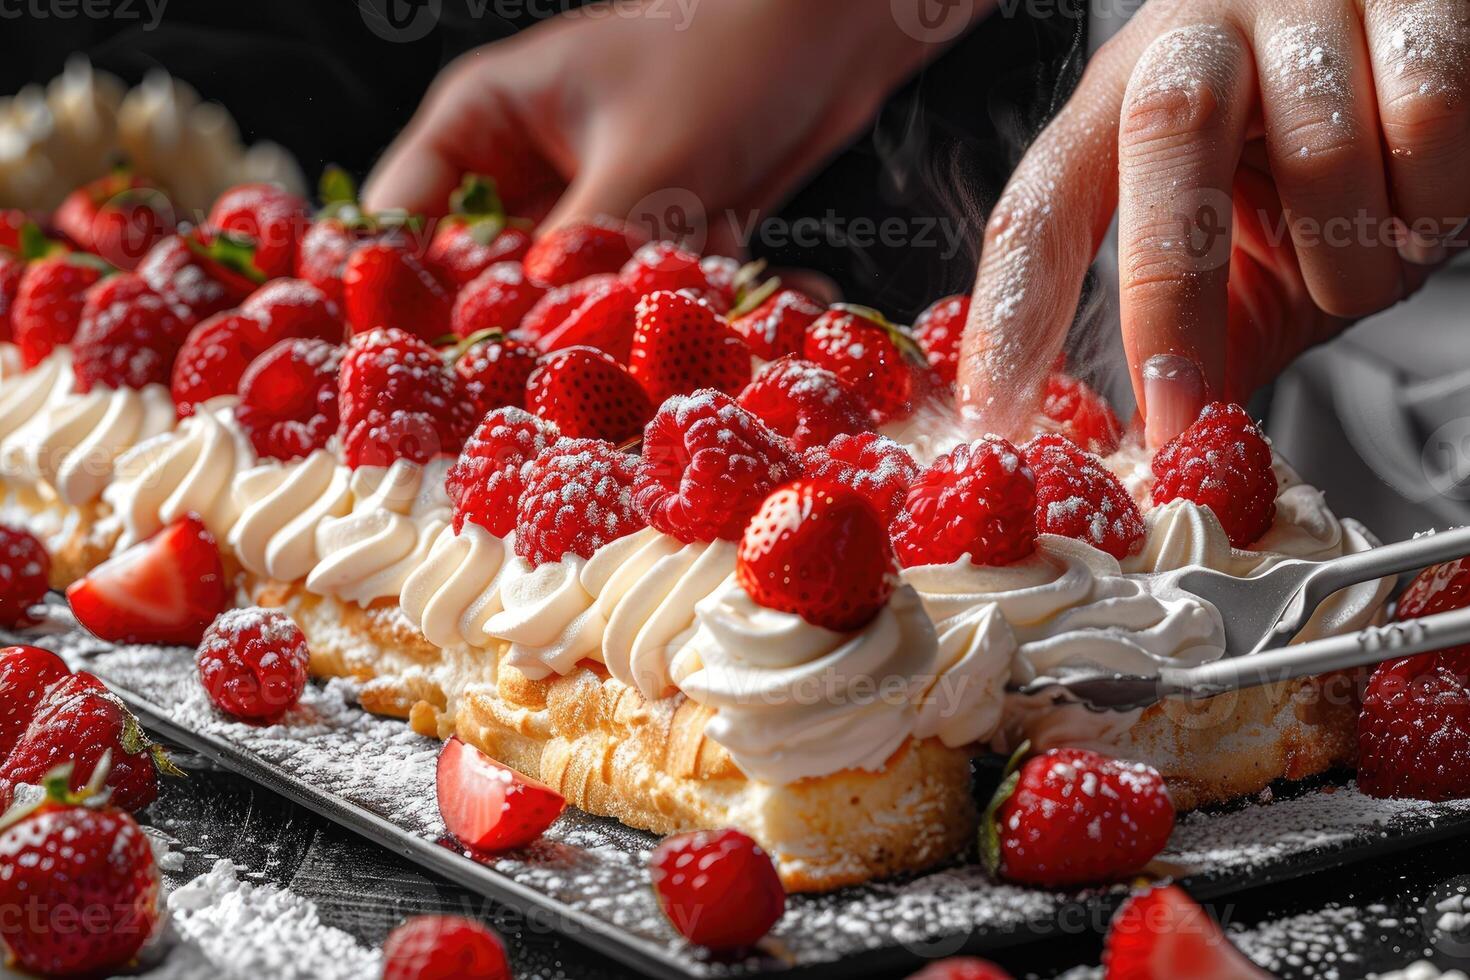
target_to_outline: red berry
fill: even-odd
[[[385,943],[383,980],[509,980],[512,976],[503,943],[492,931],[475,921],[457,916],[425,915],[411,919],[391,932]]]
[[[436,774],[436,786],[439,809],[446,827],[454,838],[471,851],[482,853],[495,853],[523,847],[540,837],[565,808],[565,799],[549,787],[498,762],[453,736],[445,744],[439,755]]]
[[[468,222],[452,217],[440,224],[426,255],[426,260],[446,278],[457,286],[464,286],[493,266],[502,263],[519,263],[528,252],[531,244],[531,236],[520,228]]]
[[[307,201],[271,183],[253,183],[235,186],[221,194],[209,213],[207,224],[212,229],[224,231],[251,242],[255,249],[255,265],[270,279],[290,276],[296,262],[298,243],[310,221]]]
[[[981,959],[969,957],[954,957],[931,963],[910,976],[907,980],[1012,980],[1011,975],[996,965]]]
[[[678,293],[660,291],[639,299],[636,312],[636,323],[628,369],[649,394],[651,400],[658,403],[674,395],[687,394],[698,389],[715,389],[732,395],[737,393],[751,380],[752,356],[748,347],[707,304]]]
[[[486,330],[496,329],[508,334],[518,328],[524,318],[545,294],[545,290],[529,281],[518,263],[502,262],[491,266],[465,286],[458,294],[451,315],[451,329],[458,337],[466,338]]]
[[[886,529],[902,508],[910,487],[919,474],[919,467],[905,448],[887,437],[874,433],[865,432],[855,435],[837,435],[828,446],[815,446],[806,450],[802,461],[805,475],[812,479],[835,480],[855,490],[865,498],[881,516]]]
[[[739,262],[732,258],[724,256],[706,256],[700,260],[701,271],[706,279],[706,285],[703,289],[694,291],[724,315],[734,308],[742,285],[742,272],[744,268]]]
[[[638,460],[608,443],[590,439],[563,439],[538,453],[522,470],[524,486],[517,505],[515,551],[533,567],[562,560],[569,554],[589,559],[601,546],[640,530],[646,523],[633,509],[632,494]]]
[[[12,208],[0,208],[0,248],[19,254],[25,249],[22,240],[23,232],[27,225],[34,224],[32,217],[25,211]]]
[[[1037,532],[1082,540],[1120,560],[1139,550],[1145,538],[1145,525],[1137,504],[1117,476],[1107,469],[1100,458],[1081,449],[1064,436],[1046,435],[1035,438],[1022,449],[1035,478]]]
[[[931,368],[942,383],[952,387],[956,384],[961,342],[972,299],[969,295],[955,295],[937,301],[924,311],[914,323],[914,335]]]
[[[155,290],[137,273],[124,273],[107,279],[89,292],[75,337],[72,341],[74,371],[79,392],[89,392],[95,385],[110,388],[142,388],[150,384],[170,384],[175,358],[190,328],[189,310]]]
[[[96,636],[110,642],[197,645],[209,623],[230,604],[230,595],[215,538],[193,514],[180,518],[151,537],[102,563],[67,589],[67,596],[78,622]]]
[[[823,306],[797,290],[781,289],[750,312],[731,320],[730,327],[744,339],[756,356],[769,361],[790,354],[798,354],[802,351],[807,330],[826,310]]]
[[[1158,452],[1153,459],[1154,483],[1151,497],[1157,505],[1181,498],[1212,509],[1235,547],[1246,548],[1269,530],[1274,519],[1278,482],[1273,470],[1271,446],[1249,415],[1239,405],[1217,402],[1205,407],[1197,421]]]
[[[973,443],[963,444],[939,458],[917,477],[890,529],[900,561],[906,567],[929,564],[950,564],[967,555],[973,564],[999,566],[1023,559],[1034,552],[1036,495],[1034,477],[1018,450],[1004,439],[988,435]]]
[[[307,684],[309,654],[304,634],[290,618],[279,611],[251,608],[229,610],[218,617],[206,631],[195,655],[200,679],[213,705],[230,716],[250,721],[271,722],[296,706]]]
[[[30,612],[44,597],[49,588],[50,556],[41,541],[25,529],[7,525],[0,525],[0,626],[14,628],[32,625],[35,621]]]
[[[527,276],[547,288],[565,285],[592,275],[618,272],[632,258],[634,249],[642,243],[642,236],[630,227],[608,219],[564,225],[538,237],[524,258]]]
[[[589,347],[578,346],[557,351],[543,358],[527,382],[527,406],[532,413],[556,426],[563,435],[572,438],[601,438],[620,443],[636,435],[653,414],[653,406],[644,390],[626,369],[609,355]]]
[[[103,275],[104,267],[95,261],[68,255],[59,255],[30,263],[22,276],[10,314],[12,336],[20,350],[23,363],[29,368],[48,357],[56,347],[71,342],[80,322],[87,292]]]
[[[157,242],[174,231],[177,223],[173,207],[162,192],[141,179],[125,174],[112,174],[98,179],[76,190],[64,200],[53,217],[54,226],[82,249],[99,256],[115,267],[133,271]]]
[[[576,346],[588,346],[607,353],[618,361],[626,363],[630,354],[635,325],[636,294],[614,275],[598,275],[547,292],[523,318],[518,334],[536,345],[541,352],[549,352]]]
[[[250,294],[240,306],[240,311],[260,320],[265,331],[277,340],[289,337],[318,337],[335,342],[345,340],[346,330],[326,294],[310,283],[300,279],[278,278],[272,280]]]
[[[802,356],[832,371],[867,400],[875,423],[881,425],[912,414],[913,372],[908,351],[916,352],[912,339],[871,311],[836,306],[818,318],[806,332]]]
[[[786,895],[772,861],[750,837],[734,829],[676,835],[665,839],[651,854],[650,873],[659,904],[671,924],[690,942],[715,950],[734,950],[750,946],[765,936],[785,912]]]
[[[645,296],[656,291],[705,290],[710,288],[710,283],[701,265],[701,257],[670,241],[655,241],[641,246],[621,269],[619,276],[638,296]]]
[[[7,758],[29,724],[39,703],[50,687],[69,675],[71,671],[58,655],[47,650],[29,646],[0,647],[0,763]]]
[[[224,239],[208,240],[202,232],[197,231],[190,236],[172,235],[160,241],[146,256],[137,271],[155,291],[187,309],[186,323],[192,325],[212,315],[238,306],[262,283],[263,277],[254,267],[252,253]]]
[[[397,329],[378,329],[354,337],[343,360],[339,380],[340,433],[345,461],[353,469],[363,466],[389,466],[400,458],[422,463],[438,455],[457,453],[475,423],[474,408],[454,373],[436,350],[419,338]]]
[[[300,458],[324,447],[339,427],[338,380],[344,347],[315,339],[290,339],[277,344],[255,359],[241,377],[236,419],[260,456],[284,460]]]
[[[1178,886],[1164,886],[1127,900],[1112,919],[1103,956],[1106,977],[1120,980],[1161,980],[1184,977],[1193,980],[1269,980],[1270,975],[1256,967],[1245,955],[1233,946],[1213,919]]]
[[[467,519],[500,537],[507,537],[515,528],[517,503],[524,488],[525,465],[558,440],[557,427],[518,408],[508,407],[490,412],[466,443],[458,459],[446,474],[445,489],[454,506],[454,528],[458,534]]]
[[[800,462],[783,439],[721,392],[702,391],[689,396],[677,396],[666,401],[646,427],[635,498],[638,511],[651,526],[684,542],[739,539],[749,521],[773,489],[800,474]]]
[[[0,342],[12,341],[13,333],[11,314],[18,295],[21,280],[24,274],[26,266],[22,260],[13,254],[0,250]]]
[[[450,317],[454,301],[453,285],[444,280],[437,271],[415,255],[406,243],[386,240],[360,247],[348,258],[343,275],[344,312],[353,333],[363,333],[379,328],[399,329],[430,342],[450,333]]]
[[[1174,826],[1175,811],[1161,775],[1147,765],[1110,758],[1091,751],[1065,748],[1048,751],[1023,763],[1012,791],[1004,782],[982,833],[982,854],[992,872],[1009,881],[1046,888],[1065,888],[1113,881],[1139,871],[1164,847]]]
[[[0,918],[0,937],[19,969],[46,976],[109,975],[128,966],[159,926],[160,878],[149,839],[130,815],[110,806],[99,808],[67,802],[63,793],[60,800],[47,802],[0,833],[0,906],[15,912]]]
[[[861,494],[837,481],[799,479],[772,492],[746,528],[738,550],[737,577],[741,586],[760,606],[798,615],[809,623],[839,632],[855,631],[868,623],[882,610],[891,595],[896,570],[882,517]]]
[[[1059,432],[1074,443],[1100,456],[1106,456],[1116,451],[1122,440],[1123,428],[1111,406],[1097,393],[1082,381],[1057,372],[1049,377],[1046,386],[1042,411],[1044,416],[1059,427]]]
[[[759,418],[774,431],[790,439],[794,448],[800,451],[825,445],[840,435],[872,431],[872,419],[865,400],[832,372],[795,355],[785,355],[764,366],[739,396],[739,405]]]
[[[534,348],[497,335],[487,337],[475,344],[455,361],[455,370],[477,412],[482,414],[502,407],[524,407],[527,400],[527,384],[540,359]]]
[[[343,277],[347,261],[358,248],[377,237],[377,233],[362,227],[351,226],[336,218],[327,217],[315,222],[303,234],[299,243],[295,265],[295,276],[316,286],[333,302],[340,306],[343,300]]]

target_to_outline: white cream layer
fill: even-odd
[[[513,553],[514,540],[500,538],[477,524],[468,521],[458,534],[450,525],[440,531],[425,561],[409,575],[403,586],[401,606],[406,617],[437,647],[447,648],[463,645],[478,648],[489,646],[494,640],[486,630],[488,620],[502,609],[499,583]]]
[[[324,520],[345,517],[352,508],[351,471],[337,462],[330,452],[320,449],[303,458],[286,462],[269,460],[234,476],[233,493],[239,513],[227,541],[244,568],[255,575],[287,583],[303,580],[322,559],[317,549],[317,531]]]

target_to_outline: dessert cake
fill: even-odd
[[[1077,381],[1058,375],[1035,438],[1023,444],[914,421],[944,413],[966,301],[944,300],[910,332],[863,308],[825,308],[792,291],[754,290],[732,264],[657,242],[634,249],[628,229],[595,223],[537,241],[495,216],[461,215],[424,242],[366,218],[308,220],[304,201],[255,189],[256,229],[283,213],[297,237],[241,268],[215,248],[230,220],[227,194],[203,231],[161,239],[134,270],[105,276],[74,250],[30,262],[20,284],[0,381],[0,519],[32,529],[51,550],[56,588],[191,513],[213,534],[243,603],[284,609],[307,635],[314,675],[358,679],[363,705],[437,737],[458,736],[591,811],[658,833],[733,825],[762,843],[790,890],[825,890],[944,863],[974,841],[971,759],[1020,746],[1085,745],[1156,766],[1182,809],[1217,802],[1353,760],[1352,692],[1313,680],[1127,715],[1018,699],[1006,688],[1068,662],[1094,662],[1134,672],[1225,655],[1220,613],[1200,598],[1163,587],[1156,573],[1197,563],[1246,577],[1286,558],[1328,558],[1374,546],[1365,528],[1332,515],[1319,492],[1299,481],[1238,407],[1216,406],[1155,458],[1128,442],[1106,404]],[[849,490],[877,533],[823,539],[762,578],[762,519],[795,529]],[[1340,593],[1312,621],[1311,636],[1356,630],[1381,613],[1386,583]],[[791,481],[818,497],[768,514]]]

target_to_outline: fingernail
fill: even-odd
[[[1424,266],[1438,265],[1448,257],[1448,250],[1444,244],[1411,231],[1407,240],[1397,249],[1402,259],[1412,264]]]
[[[1145,436],[1149,448],[1158,448],[1176,436],[1196,420],[1206,402],[1207,394],[1203,376],[1197,364],[1186,356],[1170,355],[1155,355],[1145,363],[1142,371],[1146,411]]]

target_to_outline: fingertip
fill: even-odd
[[[371,213],[396,209],[436,218],[447,212],[449,198],[462,176],[445,161],[429,149],[409,144],[391,149],[369,176],[362,190],[361,201],[363,208]]]
[[[1208,401],[1208,390],[1203,373],[1197,363],[1188,357],[1176,354],[1163,354],[1150,357],[1141,370],[1143,392],[1138,393],[1144,409],[1146,446],[1155,451],[1177,436],[1196,420]]]

